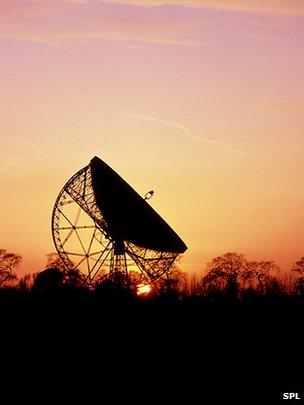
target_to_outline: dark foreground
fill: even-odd
[[[80,404],[199,404],[271,404],[282,403],[282,393],[298,393],[304,402],[304,331],[303,318],[304,304],[301,300],[288,297],[264,300],[251,303],[210,303],[189,299],[181,302],[174,299],[160,299],[152,301],[135,301],[131,299],[104,298],[86,294],[57,294],[48,296],[7,292],[0,295],[1,327],[1,403]]]

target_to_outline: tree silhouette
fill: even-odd
[[[23,276],[24,277],[19,278],[18,286],[19,290],[24,291],[30,291],[33,286],[34,282],[35,279],[37,274],[36,273],[30,274],[32,273],[28,273]]]
[[[296,273],[298,274],[298,278],[296,279],[294,284],[293,291],[298,294],[304,295],[304,257],[302,257],[297,261],[295,262],[291,269],[291,271]]]
[[[277,275],[279,271],[279,267],[272,261],[249,261],[242,253],[231,253],[229,252],[213,259],[206,266],[207,273],[202,281],[202,285],[206,294],[214,293],[221,294],[225,294],[230,296],[237,297],[241,293],[252,292],[260,294],[268,294],[270,295],[282,293],[282,287],[278,279]]]
[[[59,269],[52,267],[51,267],[44,270],[37,274],[37,275],[34,282],[34,289],[43,292],[52,292],[57,290],[63,286],[64,275],[63,274]]]
[[[80,287],[84,285],[85,281],[85,277],[78,269],[74,268],[67,269],[57,253],[52,252],[46,255],[47,259],[46,268],[50,268],[57,269],[63,276],[62,283],[68,286],[73,287]]]
[[[165,294],[175,296],[177,297],[181,292],[185,292],[186,288],[186,274],[183,272],[174,264],[162,277],[155,282],[156,288],[160,294]]]
[[[278,286],[279,282],[276,276],[279,271],[279,267],[272,261],[247,261],[246,269],[243,275],[244,282],[250,282],[250,287],[256,288],[257,292],[264,294],[267,290],[277,288],[274,286]]]
[[[57,253],[52,252],[46,255],[47,258],[46,267],[47,268],[56,268],[62,272],[63,274],[66,270],[66,268],[64,264]]]
[[[17,279],[17,275],[15,273],[20,264],[22,259],[21,255],[16,254],[7,252],[5,249],[0,249],[0,287],[4,286],[10,281]]]
[[[294,263],[294,265],[293,265],[291,270],[297,273],[301,276],[304,276],[304,257],[301,257],[299,260]]]
[[[208,262],[206,268],[207,273],[202,282],[203,287],[207,293],[223,293],[233,297],[238,295],[241,284],[246,277],[247,261],[243,253],[229,252],[215,258]]]

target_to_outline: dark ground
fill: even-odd
[[[47,296],[7,291],[0,294],[1,334],[1,404],[28,403],[53,404],[158,404],[238,404],[242,405],[282,403],[282,392],[298,392],[304,402],[304,330],[303,317],[304,303],[298,299],[287,297],[257,301],[253,303],[210,303],[193,300],[180,301],[164,299],[149,301],[135,301],[127,299],[103,298],[85,294],[58,294]]]

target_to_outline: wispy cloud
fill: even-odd
[[[0,152],[0,173],[2,173],[9,169],[13,166],[19,161],[25,159],[30,158],[41,152],[40,147],[34,145],[25,138],[20,137],[16,136],[0,136],[0,143],[1,147]]]
[[[81,5],[95,3],[99,1],[99,3],[106,3],[121,4],[145,7],[169,5],[174,5],[188,7],[203,7],[235,11],[243,11],[261,13],[265,12],[268,13],[285,13],[289,14],[304,13],[304,5],[303,0],[58,0],[55,3],[68,3],[76,5]],[[24,2],[38,4],[54,3],[54,0],[24,0]],[[1,0],[0,6],[9,2],[13,3],[15,0]]]
[[[63,49],[68,49],[72,47],[74,43],[86,45],[91,40],[99,40],[110,41],[120,43],[138,43],[149,44],[172,45],[187,47],[195,47],[199,45],[193,41],[189,41],[172,37],[165,38],[164,36],[155,34],[126,33],[117,31],[97,31],[93,32],[74,31],[64,33],[37,33],[33,35],[25,33],[5,33],[1,36],[17,39],[26,42],[41,43],[54,48]],[[129,49],[144,49],[138,46],[125,46]]]
[[[151,33],[143,32],[139,34],[138,32],[125,32],[113,30],[111,31],[104,31],[92,31],[90,32],[78,31],[60,34],[53,37],[56,40],[80,40],[99,39],[112,41],[127,42],[137,42],[152,43],[173,45],[188,46],[196,46],[195,42],[174,38],[174,34],[171,39],[169,35],[167,38],[163,35],[156,33]]]
[[[273,162],[273,160],[269,158],[262,156],[256,155],[240,150],[236,149],[232,144],[205,137],[201,137],[191,132],[188,127],[180,123],[175,121],[171,121],[157,118],[157,117],[141,115],[137,114],[126,114],[125,117],[132,120],[137,120],[144,121],[153,122],[172,127],[179,131],[180,134],[187,138],[195,140],[201,142],[205,143],[212,144],[220,149],[230,153],[246,156],[252,158],[269,162]]]
[[[16,157],[12,159],[5,165],[1,167],[0,168],[0,173],[4,172],[10,168],[18,161],[25,158],[29,157],[29,155],[26,155],[22,156]]]
[[[203,138],[198,136],[194,134],[184,125],[178,122],[161,119],[155,117],[139,115],[133,114],[135,115],[129,114],[131,115],[126,115],[127,118],[134,120],[138,120],[145,121],[154,122],[170,126],[175,128],[181,132],[185,137],[208,143],[219,145],[223,147],[229,148],[233,146],[232,145],[228,143],[218,141],[208,138]]]
[[[125,4],[148,7],[149,6],[174,5],[182,5],[188,7],[204,7],[234,11],[242,11],[262,13],[264,12],[269,13],[285,13],[289,14],[304,13],[304,4],[303,0],[250,0],[246,1],[242,0],[102,0],[106,3],[114,3]]]
[[[216,15],[221,20],[217,22],[218,29],[214,32],[214,24],[203,18],[205,10],[220,9],[233,11],[278,12],[292,15],[304,13],[304,1],[286,0],[269,1],[210,0],[57,0],[0,0],[0,36],[30,43],[47,45],[59,49],[68,49],[82,44],[86,46],[94,41],[103,42],[106,46],[108,42],[116,43],[126,48],[151,45],[190,47],[198,47],[204,45],[215,36],[243,36],[264,41],[273,41],[273,32],[277,32],[277,27],[264,21],[255,21],[264,26],[249,26],[254,22],[245,22],[243,27],[239,27],[233,20],[230,25],[228,18],[234,18],[238,23],[243,19],[237,14]],[[175,13],[173,19],[171,10],[158,10],[156,6],[161,6],[167,4],[189,8],[197,7],[201,13],[183,13],[181,9]],[[127,9],[119,7],[111,7],[111,3],[125,5]]]
[[[139,8],[136,13],[127,13],[113,12],[112,7],[99,1],[60,0],[56,1],[42,0],[25,0],[21,3],[14,0],[0,0],[0,36],[28,42],[45,44],[52,47],[66,49],[82,43],[86,45],[91,41],[98,40],[120,43],[124,46],[143,44],[173,45],[187,47],[193,47],[199,45],[191,36],[191,27],[188,22],[182,18],[172,19],[168,13],[161,16],[147,13]]]
[[[10,168],[12,165],[13,167],[14,161],[9,162],[7,165],[6,165],[2,167],[0,167],[0,172],[3,172]]]

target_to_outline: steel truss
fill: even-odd
[[[161,277],[167,274],[173,263],[179,255],[175,253],[160,252],[139,247],[127,241],[118,244],[109,235],[107,223],[96,203],[92,182],[90,166],[88,165],[76,173],[65,185],[57,197],[52,214],[52,234],[54,243],[59,256],[67,269],[76,269],[85,275],[85,283],[91,285],[104,278],[118,280],[117,274],[124,277],[128,285],[133,284],[146,283],[151,284]]]

